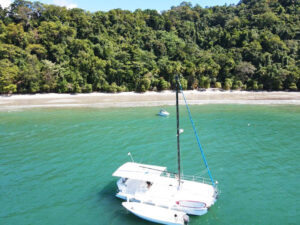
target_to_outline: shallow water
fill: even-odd
[[[150,224],[128,213],[121,205],[121,201],[114,197],[116,189],[116,178],[110,176],[120,165],[129,160],[127,153],[131,152],[137,162],[167,166],[172,171],[176,171],[176,136],[175,111],[174,107],[165,107],[172,115],[168,118],[154,116],[160,110],[156,106],[147,108],[97,109],[42,109],[8,112],[0,112],[0,199],[1,206],[0,215],[0,224],[69,224],[75,225],[106,224],[119,225]],[[191,217],[191,225],[242,224],[246,225],[259,224],[300,224],[300,141],[299,137],[300,125],[300,106],[208,105],[201,106],[190,106],[213,177],[218,181],[221,194],[216,204],[203,217]],[[184,107],[181,106],[181,128],[185,129],[181,137],[182,165],[184,174],[199,174],[205,168]]]

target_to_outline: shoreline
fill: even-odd
[[[149,91],[144,93],[127,92],[115,93],[97,93],[75,94],[58,94],[54,93],[40,94],[27,94],[21,95],[17,94],[8,96],[4,95],[0,95],[0,111],[1,111],[36,108],[64,108],[81,107],[104,108],[142,107],[175,105],[175,92],[173,91],[153,92]],[[264,105],[300,105],[300,92],[290,92],[278,91],[274,92],[260,91],[227,91],[211,89],[203,91],[194,90],[184,91],[185,97],[190,105],[217,104],[241,104]],[[179,103],[184,104],[182,96],[181,94]]]

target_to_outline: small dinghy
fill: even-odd
[[[152,222],[169,225],[184,225],[188,224],[189,220],[189,218],[186,213],[174,210],[167,208],[160,207],[158,206],[141,203],[133,202],[123,202],[122,205],[129,211],[135,215],[141,218]]]
[[[165,117],[170,115],[170,113],[163,109],[161,109],[158,114],[160,116],[164,116]]]

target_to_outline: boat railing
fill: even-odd
[[[207,184],[211,184],[211,182],[209,178],[207,178],[195,175],[183,175],[182,173],[181,178],[181,180],[195,181]],[[174,178],[178,179],[178,174],[176,173],[166,172],[164,172],[160,175],[164,177]]]

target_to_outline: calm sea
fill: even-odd
[[[117,178],[110,176],[119,166],[129,160],[127,153],[131,152],[135,161],[150,164],[167,166],[171,171],[176,171],[176,140],[175,107],[165,107],[172,115],[168,118],[156,117],[159,107],[110,109],[40,109],[10,112],[0,112],[0,224],[7,225],[47,224],[52,225],[125,225],[150,224],[128,213],[121,205],[121,200],[114,197]],[[300,224],[300,106],[209,105],[191,106],[192,113],[213,177],[219,182],[220,198],[207,214],[201,217],[191,217],[191,225],[265,225]],[[181,128],[185,130],[181,136],[182,164],[184,174],[202,174],[204,166],[185,108],[181,106]]]

